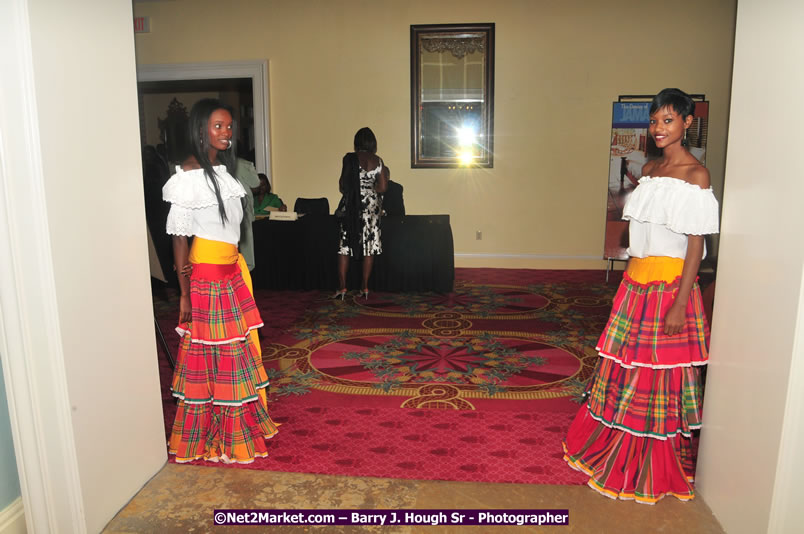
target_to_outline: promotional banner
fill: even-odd
[[[622,220],[622,211],[626,200],[642,176],[642,167],[650,160],[660,157],[661,153],[648,133],[650,101],[613,102],[610,160],[608,179],[608,186],[604,259],[609,260],[609,266],[614,260],[627,260],[628,223]],[[687,130],[687,149],[705,166],[706,145],[708,134],[708,101],[696,102],[693,124]]]

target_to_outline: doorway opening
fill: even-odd
[[[164,230],[169,206],[162,201],[161,189],[174,170],[186,158],[186,119],[193,104],[203,98],[216,98],[233,108],[238,127],[238,156],[254,163],[257,170],[271,179],[269,128],[268,61],[239,61],[241,62],[140,65],[137,70],[140,134],[143,162],[146,221],[148,226],[151,278],[175,287],[176,281],[172,266],[172,244]]]

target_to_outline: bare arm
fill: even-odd
[[[665,318],[665,335],[674,335],[681,332],[686,321],[686,307],[692,288],[697,276],[704,250],[704,237],[700,235],[688,235],[687,247],[684,264],[682,270],[680,285],[674,301]],[[695,167],[688,178],[689,182],[704,189],[710,188],[710,177],[708,171],[704,166]]]
[[[679,288],[673,303],[665,317],[665,322],[664,333],[667,335],[674,335],[681,332],[686,321],[686,308],[692,288],[697,276],[701,261],[704,245],[704,236],[690,235],[689,234],[685,261],[683,266]]]
[[[190,285],[189,274],[191,270],[191,266],[188,260],[189,254],[188,239],[184,236],[173,236],[172,240],[173,244],[174,264],[174,268],[177,272],[177,276],[180,288],[180,312],[179,323],[186,323],[191,321]]]

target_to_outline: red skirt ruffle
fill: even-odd
[[[264,326],[251,293],[243,280],[238,264],[227,265],[195,264],[191,278],[190,296],[192,311],[192,319],[190,324],[180,324],[176,331],[181,335],[189,332],[193,342],[208,344],[224,344],[245,339],[251,330]]]
[[[565,459],[570,466],[590,475],[589,486],[612,498],[630,499],[652,504],[666,495],[673,495],[683,500],[694,498],[694,490],[691,483],[694,469],[693,431],[701,426],[702,399],[701,366],[707,363],[709,329],[704,316],[700,290],[695,283],[686,306],[686,323],[680,335],[664,335],[664,319],[678,293],[682,263],[672,259],[652,258],[634,265],[641,270],[654,264],[666,272],[678,268],[676,272],[661,280],[637,282],[627,272],[617,292],[609,319],[597,347],[601,357],[590,383],[588,402],[578,412],[569,430],[564,445]]]
[[[255,457],[265,457],[269,454],[266,440],[278,433],[277,426],[271,419],[260,400],[237,406],[220,406],[209,403],[203,404],[188,404],[180,401],[169,443],[169,453],[176,456],[176,462],[182,463],[200,459],[216,462],[221,461],[225,463],[252,463]]]
[[[638,436],[605,426],[593,418],[586,409],[582,408],[571,425],[564,447],[565,454],[564,458],[570,466],[589,475],[588,485],[608,497],[653,504],[666,495],[672,495],[685,501],[694,498],[694,489],[691,483],[692,473],[685,472],[685,465],[689,468],[694,464],[688,453],[692,448],[690,439],[680,435],[663,440]]]
[[[608,426],[641,436],[666,439],[680,433],[689,438],[693,430],[701,428],[702,398],[701,376],[702,370],[698,367],[677,367],[669,369],[625,368],[614,361],[603,358],[599,362],[589,390],[587,409],[594,418]]]
[[[268,381],[255,335],[249,332],[263,324],[251,293],[243,279],[238,265],[194,264],[190,286],[192,322],[176,328],[182,335],[172,385],[173,395],[180,399],[169,443],[169,453],[176,455],[176,462],[187,462],[202,458],[211,461],[246,463],[267,455],[266,439],[277,433],[277,426],[268,415],[265,391]]]
[[[269,381],[260,358],[255,352],[248,339],[223,345],[212,345],[191,342],[189,333],[183,337],[179,350],[172,385],[173,395],[190,404],[211,403],[222,405],[237,405],[257,400],[258,390],[268,386]]]
[[[705,317],[699,285],[695,282],[686,306],[686,322],[681,334],[667,337],[664,333],[664,318],[672,305],[679,288],[680,277],[671,283],[660,281],[641,284],[633,280],[626,273],[615,297],[610,317],[596,348],[602,356],[615,360],[626,367],[639,366],[657,368],[667,368],[679,366],[705,365],[708,359],[709,328]]]

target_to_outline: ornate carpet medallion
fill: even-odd
[[[371,293],[368,299],[359,299],[354,292],[344,301],[328,300],[321,292],[256,291],[255,298],[265,325],[260,331],[264,364],[270,380],[268,411],[282,427],[270,443],[269,457],[244,465],[219,467],[377,477],[545,484],[584,484],[587,478],[565,466],[561,444],[598,357],[593,349],[607,319],[616,284],[605,285],[603,271],[546,271],[503,269],[456,269],[456,290],[446,295],[426,293],[405,294]],[[172,372],[160,346],[160,372],[167,434],[177,410],[169,390]],[[162,331],[168,333],[168,342],[177,345],[178,339],[169,335],[174,325],[179,302],[174,298],[155,305]]]
[[[522,285],[458,282],[454,294],[372,294],[368,301],[352,296],[345,301],[323,301],[307,312],[291,333],[298,341],[290,346],[272,345],[265,349],[264,360],[276,362],[272,379],[277,395],[302,394],[313,389],[346,394],[398,397],[400,407],[435,409],[475,409],[471,399],[483,399],[501,402],[564,397],[578,398],[598,358],[592,349],[604,325],[613,292],[611,287],[556,283]]]

